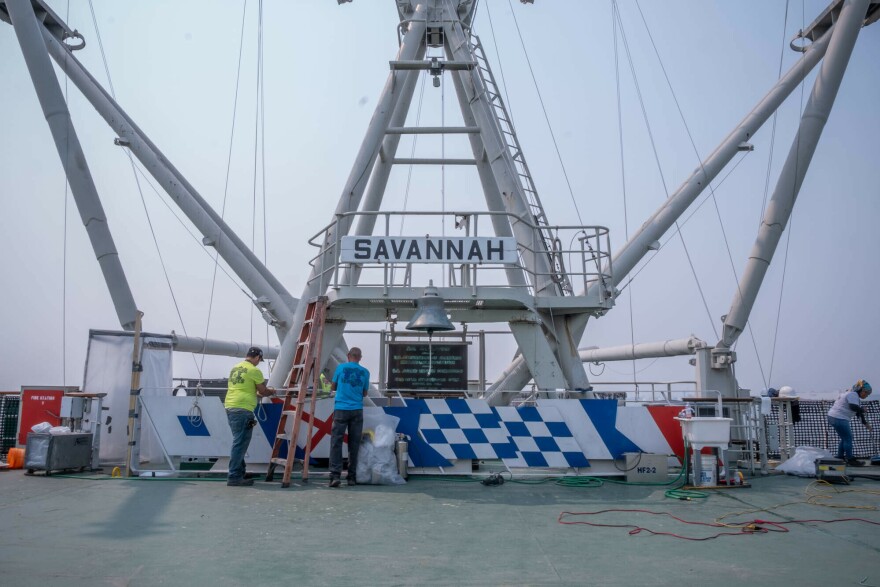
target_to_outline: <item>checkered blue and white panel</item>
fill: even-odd
[[[429,399],[420,401],[423,408],[419,422],[419,431],[426,442],[435,450],[446,459],[496,459],[515,458],[516,448],[494,410],[484,400],[464,399]]]
[[[554,407],[498,407],[494,409],[516,447],[516,457],[503,459],[508,467],[538,467],[573,468],[589,467],[589,463],[559,411]]]

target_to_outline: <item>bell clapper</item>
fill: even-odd
[[[427,372],[427,376],[430,376],[432,372],[432,333],[429,333],[429,360]]]

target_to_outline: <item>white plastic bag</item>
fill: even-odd
[[[50,428],[49,433],[50,435],[54,435],[71,434],[71,429],[67,426],[56,426]]]
[[[42,422],[37,424],[33,425],[31,429],[33,433],[44,434],[49,433],[53,426],[48,422]]]
[[[396,436],[395,430],[384,423],[376,426],[374,430],[373,443],[377,448],[390,448],[393,450],[394,443]]]
[[[818,459],[831,458],[832,454],[828,451],[820,448],[805,446],[801,446],[796,448],[794,455],[783,463],[776,467],[776,470],[793,475],[808,477],[815,477],[816,473],[815,461]]]
[[[358,455],[356,478],[359,484],[398,485],[407,483],[399,474],[397,467],[397,461],[393,449],[396,436],[395,431],[399,418],[382,413],[373,414],[365,411],[364,433]]]

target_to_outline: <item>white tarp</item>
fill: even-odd
[[[103,403],[104,411],[101,420],[102,425],[100,441],[99,458],[101,462],[121,463],[125,460],[128,439],[127,426],[132,372],[133,332],[90,331],[83,390],[92,393],[106,393]],[[170,396],[172,388],[172,340],[170,336],[146,334],[142,336],[142,372],[140,378],[141,396]],[[141,459],[151,461],[162,457],[156,437],[150,426],[143,426],[140,444]]]

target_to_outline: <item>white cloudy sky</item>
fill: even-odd
[[[231,134],[232,146],[226,218],[296,297],[303,289],[310,252],[305,241],[329,221],[397,49],[397,17],[392,0],[359,0],[340,6],[332,0],[264,0],[265,188],[267,231],[263,231],[263,186],[254,182],[258,0],[170,1],[53,0],[48,3],[87,38],[87,48],[76,55],[104,85],[107,81],[89,6],[94,8],[118,102],[216,209],[222,207]],[[505,0],[483,0],[475,25],[499,77],[503,77],[517,129],[551,223],[574,223],[573,195],[586,223],[609,226],[614,250],[665,199],[689,174],[699,164],[635,2],[621,0],[621,16],[661,166],[658,172],[627,61],[621,52],[620,68],[626,198],[624,209],[610,0],[538,0],[531,6]],[[751,326],[738,345],[740,385],[751,389],[789,384],[802,391],[840,389],[860,377],[878,380],[876,227],[880,218],[880,121],[875,110],[880,94],[880,27],[864,28],[787,231],[753,313]],[[119,325],[88,240],[65,185],[62,169],[11,27],[0,22],[0,192],[5,212],[0,221],[1,390],[35,384],[80,385],[89,329],[117,329]],[[781,55],[784,72],[798,60],[787,41],[826,5],[820,0],[723,2],[642,0],[641,8],[700,156],[708,154],[776,81]],[[128,160],[112,142],[113,134],[71,84],[70,108],[146,329],[266,343],[266,331],[240,289],[221,272],[208,319],[214,264],[154,191],[143,182],[145,203],[183,320],[179,321]],[[709,311],[705,309],[679,239],[672,239],[639,275],[607,316],[590,324],[583,346],[628,344],[632,338],[641,343],[695,334],[712,344],[730,303],[756,233],[764,198],[772,133],[769,123],[754,139],[755,148],[685,225],[683,232]],[[797,124],[802,96],[799,88],[779,112],[770,178],[771,191]],[[422,124],[458,123],[451,83],[437,90],[428,83],[421,100]],[[449,170],[445,181],[446,208],[473,209],[480,198],[475,173]],[[423,168],[412,175],[410,207],[440,208],[440,170]],[[637,378],[652,381],[693,379],[687,358],[636,362]],[[402,206],[408,172],[395,169],[386,199],[388,209]],[[597,381],[632,381],[632,363],[609,364]],[[513,346],[499,339],[490,355],[490,375],[505,366]],[[231,130],[243,13],[244,40],[234,136]],[[199,359],[176,355],[177,375],[195,376]],[[205,360],[204,376],[224,376],[230,359]],[[376,369],[374,339],[357,339],[367,349],[367,365]],[[417,155],[438,157],[438,145],[424,140]],[[814,78],[810,75],[802,92],[806,101]]]

